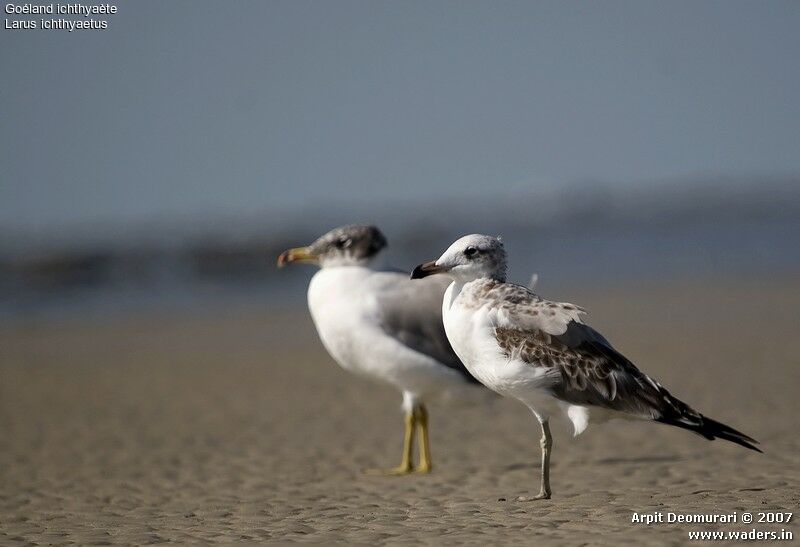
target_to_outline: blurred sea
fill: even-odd
[[[328,207],[254,219],[207,219],[118,230],[92,228],[70,237],[35,237],[6,230],[0,244],[0,322],[12,322],[50,318],[107,318],[115,315],[155,311],[199,311],[228,306],[247,306],[262,309],[295,308],[304,304],[306,284],[315,269],[304,265],[278,270],[274,260],[283,249],[306,244],[328,229],[349,222],[376,222],[390,239],[387,264],[409,270],[418,263],[436,258],[455,238],[474,231],[502,235],[510,254],[510,279],[527,285],[533,272],[539,275],[538,292],[548,298],[569,299],[568,290],[669,283],[695,280],[735,282],[745,277],[782,278],[800,273],[800,185],[790,181],[760,185],[708,184],[689,192],[685,186],[658,194],[618,194],[603,189],[576,194],[567,190],[556,195],[511,196],[492,202],[475,198],[456,203],[414,204],[384,204],[369,208],[373,214],[346,213],[346,208]]]

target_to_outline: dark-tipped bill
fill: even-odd
[[[318,263],[317,256],[311,251],[309,247],[300,247],[298,248],[294,248],[287,250],[280,254],[277,261],[277,265],[279,268],[284,266],[289,263],[295,262],[304,263]]]
[[[414,268],[411,274],[411,279],[420,279],[432,275],[445,272],[451,268],[436,265],[435,261],[432,261],[421,264]]]

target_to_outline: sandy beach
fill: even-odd
[[[0,543],[57,544],[228,542],[344,541],[357,543],[600,544],[616,541],[640,544],[685,544],[690,530],[800,531],[798,524],[632,524],[633,513],[713,514],[774,511],[797,512],[800,498],[800,437],[798,433],[800,361],[795,345],[800,325],[800,283],[787,278],[774,280],[574,292],[543,296],[578,303],[590,309],[589,321],[639,366],[692,406],[761,440],[764,455],[721,441],[711,442],[672,427],[618,421],[593,427],[574,440],[564,420],[555,419],[551,501],[520,503],[513,499],[538,489],[538,426],[521,404],[503,400],[467,408],[431,407],[434,473],[400,478],[364,476],[362,469],[398,463],[401,439],[400,397],[394,390],[356,379],[338,368],[323,351],[305,309],[271,313],[268,306],[98,321],[31,321],[0,328]]]

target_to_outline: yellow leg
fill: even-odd
[[[405,416],[404,424],[405,424],[403,453],[401,463],[399,466],[389,469],[379,469],[367,470],[367,474],[376,475],[403,475],[411,473],[414,471],[412,456],[414,440],[415,428],[417,417],[414,412],[408,412]]]
[[[426,408],[423,404],[418,406],[416,420],[420,430],[420,458],[419,465],[416,470],[417,473],[428,473],[432,471],[432,464],[429,444],[428,421],[428,413]]]

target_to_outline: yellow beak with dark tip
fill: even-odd
[[[299,247],[297,248],[288,249],[279,255],[277,262],[277,266],[280,268],[289,263],[297,262],[298,263],[307,263],[318,264],[318,257],[311,251],[310,247]]]

